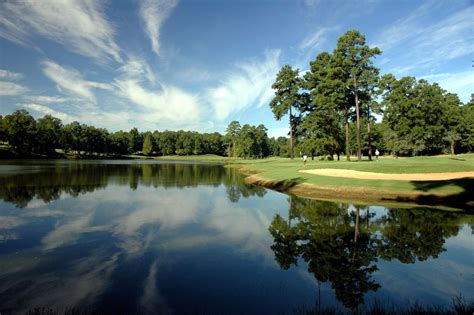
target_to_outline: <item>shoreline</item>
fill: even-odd
[[[376,203],[382,205],[400,206],[407,207],[413,206],[434,208],[442,210],[459,211],[474,212],[474,200],[468,196],[450,195],[419,192],[407,193],[401,193],[367,187],[355,187],[343,186],[333,187],[301,182],[301,183],[288,180],[274,180],[266,179],[259,171],[248,169],[244,169],[242,165],[235,165],[242,174],[246,175],[244,180],[246,184],[260,186],[280,192],[307,198],[365,204],[371,204]]]
[[[137,160],[179,162],[185,161],[217,164],[238,169],[239,172],[245,175],[244,181],[248,184],[260,186],[280,192],[303,197],[351,203],[389,205],[397,207],[427,207],[445,210],[474,212],[474,177],[467,177],[451,180],[433,180],[424,182],[416,181],[404,181],[421,187],[405,186],[398,187],[395,183],[402,181],[390,180],[361,179],[346,177],[329,177],[312,174],[310,170],[302,170],[297,163],[285,159],[260,160],[230,159],[226,157],[211,155],[149,157],[134,155],[126,156],[84,156],[78,159],[60,157],[54,158],[49,157],[44,159],[61,160]],[[287,170],[286,173],[275,172],[275,163],[278,170]],[[323,162],[325,166],[335,166],[338,164]],[[457,190],[447,188],[442,186],[457,186]],[[33,160],[39,158],[24,158],[18,160]],[[363,166],[363,164],[351,163],[351,166]],[[454,169],[448,169],[445,173],[458,171]],[[317,172],[326,169],[312,169]],[[464,170],[469,172],[473,168],[468,168]],[[376,173],[384,175],[392,173]],[[363,171],[366,175],[371,172]],[[411,173],[405,173],[405,177]],[[345,173],[349,170],[344,168]]]

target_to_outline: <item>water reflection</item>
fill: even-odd
[[[232,314],[292,313],[298,308],[315,306],[315,293],[320,289],[318,301],[355,308],[367,300],[367,296],[398,298],[403,291],[427,303],[440,300],[447,301],[456,293],[473,291],[470,278],[474,271],[468,258],[472,258],[471,216],[440,212],[351,206],[344,204],[301,199],[246,185],[236,170],[208,164],[129,162],[43,162],[37,165],[0,165],[0,256],[0,313],[23,313],[40,306],[60,312],[74,308],[81,312],[116,313],[221,313]],[[431,263],[429,270],[410,270],[407,265],[422,268]]]
[[[468,222],[472,218],[466,215],[430,210],[402,209],[387,209],[376,215],[369,207],[298,198],[290,196],[288,215],[286,219],[277,213],[269,227],[269,231],[274,239],[271,248],[280,267],[286,270],[298,264],[300,257],[307,265],[308,271],[314,275],[320,289],[321,283],[329,283],[333,289],[338,300],[346,307],[354,310],[364,302],[364,296],[369,292],[376,292],[382,286],[372,276],[378,269],[378,260],[392,261],[397,260],[404,264],[411,264],[431,258],[435,259],[446,250],[444,246],[447,238],[457,235],[463,222]],[[321,305],[320,292],[317,304]]]
[[[3,165],[0,169],[0,199],[14,204],[18,207],[25,208],[34,198],[39,199],[46,203],[59,199],[64,193],[74,197],[105,188],[109,185],[126,185],[135,190],[141,185],[147,187],[195,187],[199,185],[209,185],[214,186],[225,185],[228,199],[237,203],[241,197],[245,198],[256,195],[262,198],[267,190],[261,187],[246,185],[241,179],[242,175],[234,168],[227,168],[219,165],[180,162],[175,163],[140,161],[81,161],[77,162],[61,161],[41,161],[40,167],[27,165]]]
[[[237,170],[214,165],[156,163],[105,164],[88,162],[52,164],[33,170],[16,166],[15,172],[4,172],[0,174],[1,186],[0,222],[0,313],[11,311],[21,313],[39,307],[61,311],[74,307],[85,310],[127,313],[161,313],[189,311],[189,306],[176,301],[176,297],[191,298],[196,294],[194,287],[186,289],[186,278],[182,274],[193,267],[202,270],[188,276],[191,280],[210,274],[216,262],[228,257],[244,262],[250,269],[251,259],[272,263],[271,252],[267,245],[270,239],[266,229],[274,213],[265,210],[264,203],[257,201],[267,193],[263,188],[246,186]],[[198,311],[212,306],[212,293],[202,297],[201,303],[192,306]],[[242,198],[252,198],[251,207],[241,207]],[[227,299],[213,307],[222,309],[231,297],[230,293]],[[182,292],[173,293],[171,286],[181,287]],[[211,284],[209,288],[222,290],[220,285]],[[209,261],[211,249],[216,258]],[[250,299],[254,308],[256,299]],[[174,279],[166,279],[167,275],[172,275]],[[162,287],[166,287],[166,294],[162,293]]]

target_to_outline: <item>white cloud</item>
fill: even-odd
[[[143,118],[147,121],[155,121],[156,124],[162,121],[173,122],[179,124],[185,124],[191,122],[199,121],[200,115],[199,106],[197,97],[182,90],[174,86],[162,85],[161,90],[155,91],[146,90],[137,80],[116,80],[116,86],[118,89],[118,95],[128,99],[135,104],[140,106],[146,113]]]
[[[224,120],[231,114],[242,110],[250,106],[254,105],[259,107],[268,103],[273,94],[271,86],[274,81],[279,68],[280,49],[266,52],[264,61],[255,61],[255,60],[238,65],[235,71],[226,76],[219,86],[209,89],[206,94],[214,110],[217,120]]]
[[[158,266],[159,260],[157,259],[150,265],[149,272],[144,282],[143,293],[139,300],[139,303],[144,313],[148,313],[171,314],[173,313],[169,307],[166,300],[159,291],[157,284],[157,280]]]
[[[146,78],[150,83],[154,84],[156,83],[156,79],[154,74],[147,62],[143,59],[133,55],[129,55],[127,60],[124,65],[117,70],[122,74],[124,78],[129,79],[142,80],[142,78]]]
[[[31,101],[31,102],[40,103],[52,104],[59,103],[64,103],[72,100],[73,99],[59,96],[45,96],[40,95],[36,96],[26,96],[25,99]]]
[[[12,72],[7,70],[0,69],[0,79],[11,80],[19,80],[23,78],[24,77],[23,74],[19,73]]]
[[[51,61],[43,61],[42,64],[44,74],[49,78],[56,83],[58,88],[81,97],[90,101],[96,104],[96,98],[92,91],[93,88],[107,90],[111,90],[114,88],[109,84],[84,80],[81,75],[77,70],[70,68],[65,68]]]
[[[305,0],[303,1],[305,5],[312,8],[318,6],[320,4],[321,0]]]
[[[103,13],[104,9],[101,2],[89,0],[63,1],[46,0],[42,1],[26,0],[19,2],[3,2],[0,6],[0,36],[19,44],[29,45],[30,38],[35,33],[63,45],[68,50],[97,60],[101,62],[112,59],[121,62],[120,50],[114,40],[114,31]]]
[[[5,230],[11,229],[19,226],[25,223],[23,219],[13,216],[0,216],[0,229]]]
[[[89,226],[92,219],[92,212],[81,214],[81,215],[66,219],[55,227],[55,229],[47,234],[42,240],[43,250],[49,250],[57,248],[66,245],[74,244],[80,237],[82,233],[86,232]]]
[[[29,103],[27,104],[23,104],[23,107],[27,108],[27,109],[42,113],[42,114],[47,115],[51,115],[62,120],[64,122],[70,122],[74,120],[73,117],[68,114],[54,110],[46,106],[41,105],[33,103]]]
[[[471,93],[474,91],[474,73],[471,71],[463,71],[465,72],[450,73],[446,73],[434,74],[420,77],[421,79],[425,79],[431,82],[437,82],[441,87],[449,92],[458,94],[458,95],[463,102],[469,101]]]
[[[0,81],[0,96],[12,96],[19,95],[29,90],[25,87],[15,83],[10,82]]]
[[[161,28],[164,22],[168,17],[174,8],[178,4],[178,0],[141,0],[140,5],[139,14],[143,24],[144,24],[145,31],[149,38],[151,42],[152,46],[152,50],[158,55],[160,54],[160,34]]]
[[[127,236],[135,236],[145,225],[154,224],[160,226],[160,230],[173,230],[195,221],[199,213],[200,197],[195,191],[188,190],[185,198],[180,198],[182,191],[170,190],[165,193],[162,191],[156,191],[161,194],[159,200],[156,199],[156,193],[151,193],[144,192],[141,199],[138,209],[125,217],[120,219],[115,226],[115,233]]]

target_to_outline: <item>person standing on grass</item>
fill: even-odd
[[[303,158],[304,167],[306,167],[307,159],[307,155],[304,155]]]
[[[378,159],[380,152],[379,153],[378,149],[375,150],[376,159]]]

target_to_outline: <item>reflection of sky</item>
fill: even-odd
[[[378,264],[379,270],[374,277],[382,286],[379,293],[385,295],[390,302],[401,303],[429,302],[435,305],[443,304],[448,305],[452,303],[452,298],[461,294],[466,298],[472,298],[469,292],[474,292],[474,277],[473,252],[474,254],[473,238],[471,234],[471,230],[468,225],[464,225],[460,230],[457,236],[448,238],[444,246],[448,250],[440,254],[437,259],[430,258],[422,263],[408,264],[403,264],[398,261],[387,262],[382,260]]]
[[[280,270],[274,260],[274,255],[270,247],[273,240],[267,229],[276,213],[287,218],[288,204],[286,195],[270,191],[262,198],[257,197],[241,198],[237,204],[228,200],[224,186],[200,186],[189,188],[139,187],[134,191],[125,186],[112,186],[73,198],[66,195],[48,204],[35,199],[25,208],[19,209],[10,204],[0,203],[0,287],[0,308],[17,308],[23,311],[39,306],[66,308],[79,305],[86,307],[102,303],[131,312],[158,310],[165,314],[193,309],[228,313],[232,309],[258,314],[262,306],[267,312],[290,311],[303,306],[314,307],[317,284],[304,263],[287,271]],[[473,250],[471,230],[466,225],[456,237],[447,240],[445,247],[450,251],[442,253],[438,259],[411,265],[404,265],[396,261],[378,263],[379,270],[373,278],[383,286],[376,294],[396,302],[411,300],[449,303],[452,296],[460,292],[472,292],[472,254]],[[329,284],[321,284],[323,305],[331,305],[335,298]],[[383,209],[373,208],[377,218],[382,215]]]
[[[195,261],[207,261],[207,265],[196,267],[200,269],[198,278],[212,272],[213,263],[229,264],[234,260],[236,270],[260,273],[259,278],[253,279],[248,275],[239,277],[254,284],[253,290],[239,286],[242,291],[259,292],[258,283],[263,287],[268,280],[268,267],[275,276],[280,270],[273,260],[273,253],[270,248],[272,240],[267,230],[277,208],[287,212],[286,196],[271,191],[262,199],[254,196],[240,203],[232,203],[225,196],[225,187],[202,186],[191,188],[155,188],[140,186],[134,191],[125,186],[113,186],[76,197],[64,197],[49,204],[34,199],[27,208],[19,209],[10,204],[2,203],[0,209],[2,221],[1,231],[15,232],[20,240],[28,243],[20,246],[21,250],[0,255],[0,262],[8,261],[19,252],[22,257],[20,264],[27,260],[36,260],[35,264],[19,268],[12,264],[1,275],[0,293],[9,304],[1,307],[19,307],[15,302],[23,299],[31,302],[20,307],[25,311],[36,306],[65,307],[79,305],[88,306],[105,299],[108,291],[117,281],[117,272],[125,267],[132,268],[139,267],[143,271],[137,278],[140,294],[136,294],[134,303],[142,310],[158,309],[165,313],[172,310],[160,287],[160,269],[181,278],[178,271],[188,268],[190,258]],[[221,280],[216,278],[209,289],[223,292]],[[297,281],[285,272],[284,277],[296,287]],[[154,257],[144,265],[137,263],[144,257]],[[268,303],[277,292],[267,293]],[[246,307],[257,307],[255,295],[252,304]],[[220,270],[220,278],[225,278],[224,270]],[[180,282],[179,278],[165,282]],[[227,282],[228,289],[235,286]],[[300,304],[304,303],[304,299],[298,298]],[[209,249],[214,250],[210,256]]]

